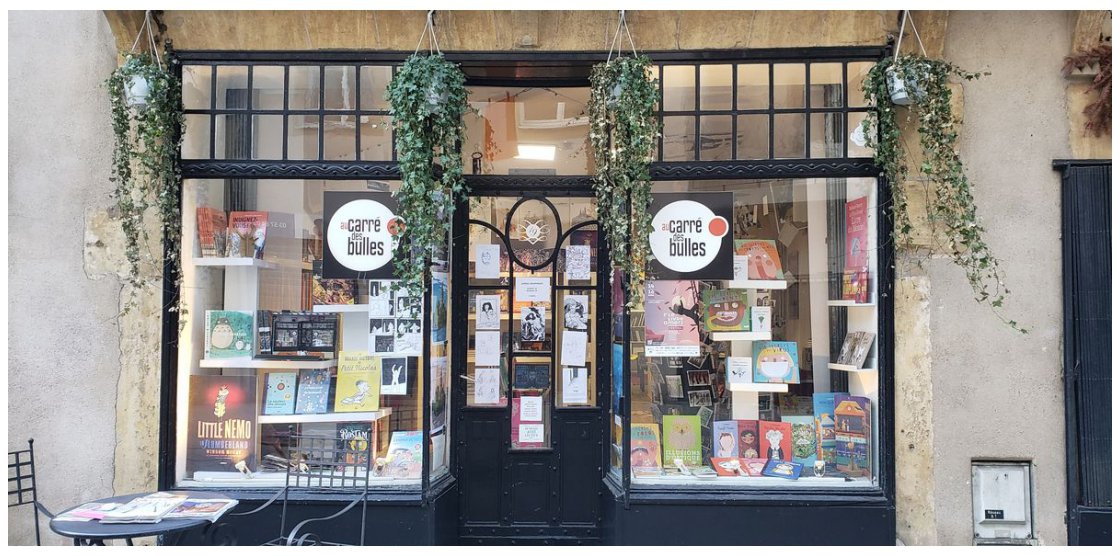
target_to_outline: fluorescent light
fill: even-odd
[[[556,152],[556,146],[552,145],[536,145],[518,144],[518,155],[514,158],[521,159],[531,160],[554,161]]]

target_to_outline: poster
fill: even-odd
[[[859,270],[868,267],[868,231],[867,196],[847,202],[845,207],[846,221],[845,261],[844,265],[845,269]]]
[[[515,279],[515,286],[514,299],[515,303],[551,302],[551,279],[547,277],[519,277]]]
[[[519,443],[523,445],[527,443],[539,443],[543,444],[544,440],[544,424],[519,424]]]
[[[500,330],[500,321],[501,299],[501,295],[477,295],[475,298],[475,306],[476,330]]]
[[[497,279],[500,275],[500,246],[496,244],[477,244],[475,247],[475,279]]]
[[[431,358],[431,388],[430,392],[431,422],[431,430],[434,434],[445,427],[448,398],[448,360],[446,356]]]
[[[323,279],[354,279],[391,278],[393,274],[392,255],[404,229],[395,215],[398,208],[396,201],[389,192],[360,191],[325,191],[323,199],[324,226]]]
[[[562,402],[565,404],[579,405],[588,403],[588,391],[587,387],[588,379],[588,369],[585,367],[566,367],[563,374],[562,395]]]
[[[645,356],[650,357],[694,357],[700,355],[700,323],[701,319],[698,295],[698,283],[694,281],[670,281],[659,280],[646,282],[645,315]]]
[[[417,297],[407,295],[406,291],[393,289],[398,280],[370,280],[369,285],[369,328],[368,353],[383,356],[420,356],[422,349],[422,332],[423,328],[421,299]]]
[[[653,215],[649,242],[654,257],[651,263],[652,274],[660,278],[676,279],[733,280],[733,238],[730,227],[733,215],[734,194],[729,192],[712,193],[653,193],[650,210]]]
[[[561,365],[572,366],[581,366],[585,364],[587,360],[587,352],[588,336],[586,331],[564,330],[562,336]]]
[[[477,331],[475,339],[475,364],[479,366],[498,366],[500,362],[502,352],[500,344],[500,339],[501,335],[500,331]]]
[[[538,422],[543,420],[543,398],[540,396],[522,396],[520,407],[520,421]]]
[[[565,248],[566,260],[565,272],[568,280],[590,280],[590,245],[572,245]]]
[[[431,274],[431,305],[432,311],[431,340],[433,344],[444,344],[447,340],[448,320],[449,316],[448,293],[448,272],[433,272]]]
[[[381,395],[407,395],[407,390],[409,371],[409,358],[383,358],[381,361],[381,387],[380,391]]]
[[[474,380],[474,403],[477,405],[494,405],[499,403],[500,373],[499,368],[476,368]]]
[[[186,461],[187,471],[221,471],[238,472],[238,464],[249,469],[256,469],[256,447],[260,440],[256,437],[257,391],[257,377],[251,376],[191,375],[189,387],[189,428]]]
[[[563,302],[564,318],[564,328],[568,330],[587,330],[588,326],[590,309],[589,308],[589,296],[585,295],[566,295]]]

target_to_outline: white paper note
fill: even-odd
[[[588,372],[586,367],[569,367],[564,369],[563,378],[562,401],[566,404],[584,404],[588,403],[588,397],[587,382]]]
[[[582,331],[564,330],[563,335],[561,358],[561,365],[572,366],[581,366],[585,364],[587,359],[587,331]]]
[[[519,427],[519,443],[537,443],[544,442],[544,424],[521,424]]]
[[[480,279],[498,279],[500,272],[500,247],[496,244],[477,244],[475,247],[475,278]]]
[[[500,365],[500,360],[502,352],[500,345],[500,331],[476,331],[475,354],[475,362],[476,366],[495,366]]]
[[[515,291],[514,298],[515,302],[551,302],[551,289],[550,278],[546,277],[520,277],[515,279]]]
[[[733,255],[733,279],[737,281],[749,279],[748,274],[748,263],[749,257],[746,255]]]
[[[771,318],[772,308],[768,306],[755,306],[750,309],[750,314],[752,322],[751,325],[752,331],[759,332],[771,332]]]
[[[727,357],[727,372],[729,384],[747,384],[753,382],[751,365],[752,359],[749,357]]]
[[[525,422],[539,422],[543,420],[543,398],[539,396],[522,396],[520,399],[520,421]]]
[[[476,404],[487,404],[491,405],[499,403],[499,394],[500,376],[498,368],[476,368],[475,375],[474,394],[474,400]]]
[[[590,245],[574,245],[566,247],[566,265],[565,272],[569,280],[585,280],[590,279]]]
[[[475,314],[477,330],[500,330],[501,300],[501,295],[477,295],[476,300]]]

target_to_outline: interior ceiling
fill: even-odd
[[[589,79],[591,66],[591,62],[556,65],[551,63],[547,65],[515,62],[501,63],[463,62],[461,66],[469,81],[476,84],[498,84],[515,82],[521,85],[546,84],[557,85],[567,84],[578,85],[586,85]]]

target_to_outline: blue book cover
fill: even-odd
[[[753,345],[753,378],[755,383],[783,383],[796,384],[800,383],[800,376],[798,360],[798,347],[796,342],[786,341],[755,341]]]
[[[776,460],[768,460],[762,472],[763,476],[783,478],[792,480],[796,480],[800,477],[803,465],[799,463],[790,461]]]
[[[812,416],[783,416],[781,421],[791,423],[793,461],[812,467],[817,458],[817,444],[815,420]]]
[[[841,394],[836,396],[835,414],[835,437],[836,447],[835,464],[837,470],[851,477],[871,477],[870,461],[871,407],[869,398]]]
[[[739,457],[738,440],[738,422],[731,420],[729,421],[714,421],[712,428],[712,447],[713,452],[712,457]]]
[[[271,372],[266,374],[265,396],[263,414],[268,415],[282,415],[293,414],[295,409],[297,372]]]
[[[836,444],[835,439],[835,422],[834,413],[836,392],[813,393],[813,409],[817,440],[817,459],[823,461],[827,464],[834,464]]]
[[[327,413],[330,388],[330,372],[326,369],[304,369],[299,372],[299,383],[296,398],[296,414],[314,414]]]

